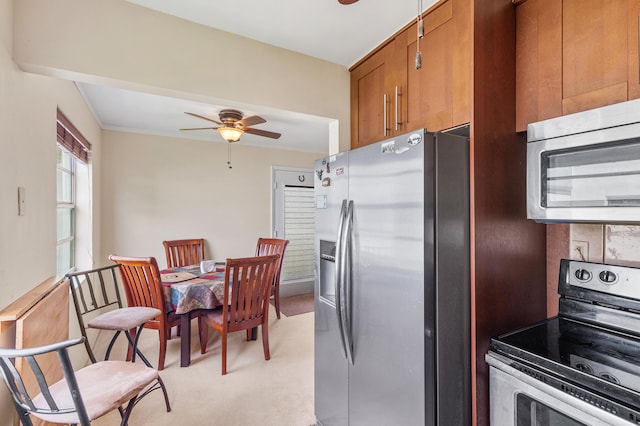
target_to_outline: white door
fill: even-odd
[[[314,266],[314,207],[313,170],[282,167],[272,167],[273,182],[272,207],[273,211],[272,220],[272,237],[290,240],[285,252],[282,269],[280,295],[284,296],[309,292],[313,292]]]

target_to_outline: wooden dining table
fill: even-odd
[[[191,320],[194,314],[200,310],[209,310],[214,309],[222,305],[224,298],[224,269],[218,269],[213,272],[202,273],[199,265],[190,265],[190,266],[171,268],[160,271],[165,301],[168,310],[180,316],[181,324],[181,359],[180,364],[182,368],[190,365],[191,327]]]
[[[181,349],[180,366],[185,367],[190,365],[191,342],[191,320],[198,311],[215,309],[221,306],[224,300],[224,280],[225,273],[223,268],[219,268],[212,272],[202,273],[199,265],[191,265],[182,267],[170,268],[160,271],[165,301],[168,312],[172,311],[180,317],[181,334],[180,332]],[[257,328],[253,328],[252,333],[252,340],[257,340]]]

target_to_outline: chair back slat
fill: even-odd
[[[110,303],[110,299],[106,291],[105,283],[104,278],[102,274],[99,274],[97,278],[98,278],[99,283],[102,296],[105,303]],[[87,279],[90,283],[91,278],[89,276]],[[93,288],[93,285],[90,285],[91,288]]]
[[[115,297],[115,301],[120,309],[123,307],[122,300],[120,294],[120,292],[119,285],[115,285],[114,288]],[[118,269],[115,265],[114,267],[110,266],[108,270],[110,272],[111,278],[111,282],[116,283],[118,283],[118,279],[116,275],[116,270],[119,270]],[[102,281],[103,280],[103,276],[101,275],[100,277]]]
[[[82,275],[86,281],[88,290],[91,298],[91,306],[94,310],[99,304],[99,303],[96,299],[95,293],[93,285],[90,274],[86,273]],[[82,289],[82,286],[79,287]]]
[[[50,393],[48,385],[45,379],[44,374],[41,369],[34,356],[26,356],[24,358],[29,366],[35,377],[39,388],[48,405],[50,409],[55,411],[59,410],[59,409]]]
[[[5,381],[16,403],[30,410],[34,410],[35,407],[28,392],[27,392],[25,384],[22,378],[12,362],[0,356],[0,368]]]
[[[84,276],[84,274],[75,274],[67,276],[70,278],[71,284],[72,294],[76,294],[77,298],[74,298],[74,302],[81,303],[82,306],[76,306],[77,311],[85,312],[89,309],[87,305],[83,287],[81,284],[80,276]]]
[[[181,240],[175,240],[163,241],[168,269],[169,268],[180,267],[190,265],[195,265],[200,263],[205,258],[204,251],[204,239],[183,239]]]

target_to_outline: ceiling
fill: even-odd
[[[414,18],[420,9],[425,10],[436,0],[408,0],[380,1],[362,0],[350,5],[340,5],[337,0],[302,1],[298,0],[126,0],[131,3],[218,29],[349,67]],[[103,129],[218,142],[225,143],[215,130],[183,131],[178,129],[192,127],[208,127],[211,123],[183,114],[187,111],[217,119],[218,111],[225,108],[240,109],[246,116],[259,115],[268,122],[253,127],[280,133],[282,137],[277,140],[246,134],[240,140],[242,144],[312,152],[328,153],[329,119],[265,108],[255,111],[253,106],[237,105],[215,105],[103,86],[77,83],[79,89]]]

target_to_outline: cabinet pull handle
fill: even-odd
[[[399,103],[398,101],[401,96],[401,92],[398,86],[395,86],[395,130],[398,131],[399,127],[402,123],[399,119]]]
[[[386,92],[383,96],[383,134],[386,138],[388,129],[387,126],[387,95]]]

